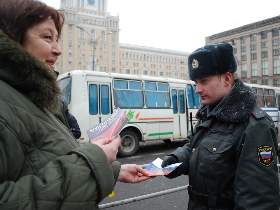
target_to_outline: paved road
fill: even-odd
[[[114,192],[115,192],[115,196],[111,198],[107,198],[103,200],[101,204],[107,204],[116,201],[118,201],[136,197],[174,188],[188,185],[188,176],[182,176],[175,179],[170,180],[163,176],[159,176],[146,181],[141,183],[135,184],[129,184],[125,183],[117,182]],[[104,209],[121,210],[158,210],[181,209],[187,209],[188,195],[186,190],[182,190],[177,192],[163,195],[130,203]],[[130,163],[134,163],[140,165],[148,164],[154,160],[158,157],[163,158],[167,154],[175,150],[178,146],[182,146],[182,143],[177,143],[167,144],[160,141],[153,141],[145,144],[141,144],[139,150],[135,156],[127,158],[117,158],[123,164]]]

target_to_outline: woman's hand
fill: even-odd
[[[104,138],[102,137],[95,141],[90,143],[98,145],[104,152],[106,154],[107,158],[110,163],[110,164],[116,160],[116,158],[118,151],[118,147],[120,146],[121,140],[120,136],[119,135],[113,140],[111,140],[107,138]]]
[[[121,165],[120,174],[119,172],[118,181],[119,181],[127,183],[137,183],[151,178],[149,177],[148,176],[148,171],[139,166],[135,164],[123,164],[125,165]]]

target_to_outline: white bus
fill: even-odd
[[[278,87],[274,87],[265,85],[251,84],[245,84],[251,87],[253,87],[252,88],[257,96],[257,105],[263,109],[268,115],[270,115],[274,122],[276,127],[278,125],[279,117],[280,94],[280,88]]]
[[[134,155],[137,150],[140,141],[157,140],[162,140],[166,142],[170,142],[178,140],[186,140],[188,135],[192,132],[192,127],[196,122],[195,115],[200,105],[200,100],[199,95],[195,93],[196,87],[195,83],[192,81],[168,78],[154,77],[142,75],[132,75],[80,70],[76,70],[62,74],[57,78],[69,104],[69,110],[76,118],[81,129],[81,134],[80,143],[88,143],[89,141],[86,131],[104,120],[118,107],[124,111],[128,117],[128,122],[120,133],[122,140],[118,155],[125,157]]]

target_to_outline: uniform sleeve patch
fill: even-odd
[[[252,110],[252,115],[257,119],[258,119],[262,118],[266,116],[266,112],[261,109],[261,108],[256,105],[255,104],[253,111]]]
[[[272,146],[262,146],[257,148],[258,160],[261,165],[267,166],[267,167],[271,165],[274,161]]]

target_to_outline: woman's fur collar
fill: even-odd
[[[59,96],[61,93],[60,89],[56,80],[56,76],[51,68],[45,63],[41,61],[34,56],[28,52],[20,45],[9,38],[0,30],[0,79],[4,81],[19,91],[27,97],[38,107],[42,110],[47,109],[52,113],[56,113],[61,106],[61,102]]]
[[[216,118],[221,121],[225,122],[236,123],[241,122],[247,119],[253,110],[254,106],[256,103],[256,96],[251,88],[245,85],[240,79],[236,79],[233,87],[230,91],[219,104],[215,107],[213,111],[216,113]],[[207,106],[206,107],[205,105],[201,107],[197,113],[197,118],[199,119],[203,116]]]

